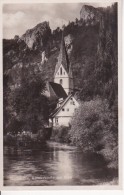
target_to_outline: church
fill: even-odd
[[[46,89],[45,96],[46,94],[48,98],[49,97],[51,102],[54,101],[55,105],[51,111],[49,118],[49,123],[52,124],[53,127],[57,126],[61,126],[61,125],[65,126],[69,126],[71,121],[71,119],[76,109],[77,107],[78,109],[79,104],[74,95],[73,75],[71,64],[69,62],[65,44],[63,32],[62,33],[62,38],[61,43],[60,50],[57,63],[56,63],[54,75],[54,82],[48,82],[46,85],[47,91]]]

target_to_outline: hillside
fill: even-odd
[[[112,106],[117,98],[117,27],[117,6],[115,3],[112,7],[104,8],[95,8],[91,6],[85,5],[81,8],[80,15],[80,19],[75,19],[75,22],[69,22],[68,26],[64,26],[64,34],[65,42],[67,50],[69,56],[69,60],[72,66],[74,79],[74,84],[75,88],[79,90],[79,98],[82,100],[90,100],[99,95],[110,100]],[[3,66],[4,88],[4,103],[6,106],[4,111],[5,125],[6,126],[9,120],[8,109],[11,110],[12,105],[10,105],[9,100],[12,93],[21,86],[23,77],[32,77],[33,73],[36,76],[40,74],[43,81],[46,80],[53,81],[53,77],[58,55],[59,53],[62,31],[59,27],[52,32],[49,25],[49,22],[45,21],[42,23],[38,24],[33,28],[28,30],[20,37],[16,35],[14,39],[8,40],[3,39]],[[113,45],[110,45],[112,41]],[[28,71],[28,74],[24,73]],[[105,75],[107,77],[105,80]]]
[[[37,31],[37,27],[36,25],[33,32],[33,28],[32,30],[28,30],[21,38],[12,40],[3,40],[4,49],[3,47],[4,55],[4,70],[6,71],[9,69],[13,70],[13,67],[16,67],[18,63],[22,63],[24,66],[28,66],[34,63],[36,66],[40,66],[42,70],[44,70],[46,74],[46,76],[52,80],[53,80],[53,75],[55,68],[55,64],[56,64],[59,51],[60,44],[62,31],[55,31],[55,33],[51,34],[48,29],[44,29],[45,33],[49,35],[45,42],[42,43],[37,40],[39,39],[35,39],[34,31]],[[89,61],[89,60],[93,59],[96,53],[98,37],[98,25],[92,26],[84,26],[83,24],[80,26],[73,23],[70,23],[65,29],[64,31],[65,41],[67,49],[69,55],[70,63],[72,64],[74,79],[74,83],[76,88],[80,88],[81,84],[80,83],[80,79],[82,78],[82,74],[83,68]],[[45,51],[45,54],[47,59],[43,64],[42,61],[42,52]],[[42,23],[38,25],[38,27],[41,26],[41,30],[44,24],[45,23]],[[39,36],[44,38],[47,35],[42,35],[42,31]],[[78,71],[81,67],[80,75],[79,76]],[[77,74],[78,74],[78,78],[77,79]],[[33,33],[30,32],[32,31]],[[31,37],[30,39],[28,38]],[[17,70],[18,72],[18,67]]]

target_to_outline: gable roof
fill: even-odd
[[[59,108],[55,109],[50,115],[50,117],[54,117],[64,106],[73,95],[72,94],[68,96]]]
[[[49,82],[50,88],[50,93],[52,96],[54,90],[55,95],[59,98],[67,99],[65,98],[67,98],[67,95],[65,91],[61,85],[57,83],[51,82]]]
[[[64,89],[60,84],[52,82],[46,82],[46,87],[44,91],[41,93],[48,98],[49,98],[50,101],[56,101],[57,103],[58,99],[63,98],[64,101],[67,97],[67,95]]]
[[[63,33],[62,31],[62,38],[61,43],[60,50],[58,58],[58,61],[55,68],[55,75],[61,65],[62,64],[68,74],[69,72],[69,62],[67,53],[66,49],[65,44]]]

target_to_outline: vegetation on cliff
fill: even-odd
[[[112,7],[107,9],[100,21],[99,29],[99,33],[97,45],[97,51],[95,57],[95,62],[89,63],[87,67],[84,67],[84,75],[82,78],[82,87],[81,92],[79,95],[81,100],[83,100],[81,107],[77,111],[72,121],[72,126],[70,132],[70,138],[73,143],[83,148],[83,151],[91,151],[98,152],[104,156],[108,163],[108,166],[112,168],[118,168],[118,106],[118,73],[117,69],[118,65],[117,60],[117,15],[117,4],[114,4]]]

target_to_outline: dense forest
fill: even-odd
[[[77,96],[80,102],[80,108],[76,112],[72,120],[71,129],[64,128],[60,132],[59,139],[83,148],[83,151],[90,151],[102,154],[108,162],[108,166],[112,168],[117,168],[118,144],[118,65],[117,14],[117,2],[110,7],[104,8],[95,8],[86,6],[82,7],[88,12],[94,12],[94,18],[90,18],[85,21],[81,13],[80,19],[76,18],[74,22],[69,22],[68,26],[64,26],[64,33],[65,41],[70,63],[71,63],[74,77],[74,86],[77,92]],[[14,39],[8,40],[3,39],[3,84],[4,88],[3,92],[4,98],[4,108],[3,112],[4,118],[4,135],[8,132],[17,132],[22,130],[36,132],[42,128],[48,119],[49,112],[45,112],[49,109],[49,100],[41,94],[45,89],[45,83],[49,78],[49,81],[53,81],[53,77],[59,51],[62,31],[59,27],[53,31],[50,29],[49,22],[44,22],[29,30],[21,37],[16,35]],[[45,50],[45,59],[42,55]]]

